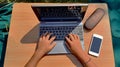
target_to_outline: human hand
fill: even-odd
[[[64,38],[66,38],[66,42],[65,42],[67,46],[74,55],[78,55],[79,53],[83,53],[82,46],[81,45],[79,36],[75,34],[70,34],[68,35],[69,37],[70,38],[66,37]]]
[[[49,33],[45,33],[47,34],[42,35],[39,40],[37,44],[36,50],[37,54],[43,54],[43,55],[47,53],[51,50],[52,50],[52,49],[56,44],[56,42],[53,42],[56,37],[54,36],[50,38],[51,34]]]
[[[37,44],[36,50],[35,51],[33,55],[26,65],[24,66],[27,67],[36,67],[39,60],[40,61],[41,60],[43,56],[51,50],[56,44],[57,43],[53,42],[55,38],[55,36],[50,38],[51,33],[50,35],[50,33],[45,33],[47,34],[42,35],[39,40]]]
[[[67,42],[65,42],[67,46],[73,54],[77,57],[80,62],[82,62],[83,66],[88,67],[97,67],[97,66],[91,59],[87,54],[88,53],[86,53],[82,50],[82,46],[81,45],[79,36],[75,34],[69,34],[69,38],[67,37],[65,37],[66,41]]]

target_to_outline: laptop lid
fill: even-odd
[[[39,5],[33,5],[31,6],[33,10],[39,21],[46,22],[59,22],[62,21],[60,22],[65,21],[63,22],[68,21],[77,21],[81,22],[83,19],[87,9],[88,5],[89,4],[80,4],[74,5],[76,4],[73,5],[72,3],[71,5],[67,5],[61,6],[63,5],[56,5],[58,6],[54,5],[45,6]]]

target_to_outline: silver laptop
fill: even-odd
[[[69,33],[73,33],[79,35],[81,43],[82,48],[84,49],[84,45],[83,32],[83,25],[81,21],[83,20],[88,5],[86,4],[70,4],[72,5],[67,5],[63,6],[61,5],[55,6],[57,5],[50,6],[52,5],[48,6],[40,6],[32,5],[32,8],[34,12],[38,18],[40,22],[40,37],[43,34],[47,32],[49,33],[53,33],[52,36],[56,36],[56,39],[55,40],[57,44],[56,45],[48,54],[63,54],[70,53],[70,52],[67,48],[65,44],[65,35],[66,37]]]

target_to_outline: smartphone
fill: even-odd
[[[91,42],[90,49],[89,50],[89,54],[97,57],[99,56],[102,44],[103,38],[103,36],[97,34],[93,34],[93,36]]]

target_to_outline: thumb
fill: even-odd
[[[66,45],[69,50],[70,50],[70,47],[66,41],[65,43]]]
[[[50,49],[53,49],[55,47],[56,43],[57,42],[53,42],[50,46]]]

